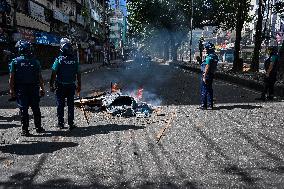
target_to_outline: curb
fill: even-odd
[[[249,80],[242,78],[237,77],[219,72],[216,72],[215,77],[216,79],[225,81],[230,83],[235,84],[251,89],[261,92],[262,92],[263,88],[264,88],[263,84],[253,80]],[[284,86],[280,85],[275,85],[274,90],[275,95],[280,97],[284,97]],[[177,64],[173,64],[176,66],[178,66],[183,69],[192,71],[196,73],[201,73],[201,70],[198,68],[194,68],[189,66]]]

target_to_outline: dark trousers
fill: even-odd
[[[273,97],[274,95],[274,86],[276,82],[276,76],[271,76],[264,78],[264,88],[262,94],[262,98],[265,98],[266,94],[268,94],[268,97]]]
[[[74,102],[75,88],[75,84],[57,84],[56,99],[57,97],[57,109],[58,123],[59,125],[63,125],[64,123],[64,114],[65,100],[67,97],[68,115],[68,123],[69,125],[73,125],[74,121]]]
[[[17,100],[17,103],[20,110],[21,122],[23,131],[24,130],[28,130],[29,124],[29,119],[28,110],[30,106],[32,110],[34,117],[34,124],[36,128],[41,128],[41,114],[39,104],[40,100],[39,93],[39,87],[38,85],[18,84],[15,88]]]
[[[212,88],[213,82],[213,75],[208,75],[206,78],[206,84],[203,80],[201,75],[201,105],[202,107],[206,107],[207,109],[207,104],[212,107],[213,105],[213,86]]]

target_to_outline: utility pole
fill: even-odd
[[[192,38],[193,30],[192,32],[193,28],[193,0],[191,0],[191,13],[190,28],[190,63],[192,63]]]

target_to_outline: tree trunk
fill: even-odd
[[[176,62],[177,60],[177,53],[178,45],[175,44],[175,40],[171,35],[171,54],[172,60]]]
[[[243,27],[245,20],[245,16],[244,12],[245,10],[243,6],[244,6],[244,3],[247,3],[243,0],[241,2],[240,0],[238,4],[237,15],[236,31],[236,35],[235,46],[234,55],[233,70],[236,71],[241,71],[243,70],[243,66],[242,62],[240,58],[240,44],[242,36],[241,37]]]
[[[167,40],[164,44],[164,49],[163,56],[164,60],[167,60],[165,61],[169,60],[169,47],[168,42]]]
[[[254,72],[258,72],[259,70],[259,58],[261,49],[262,37],[262,31],[263,13],[263,0],[259,0],[258,17],[256,27],[255,41],[255,45],[252,60],[250,70]]]

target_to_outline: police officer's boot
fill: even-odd
[[[45,131],[42,127],[41,124],[41,115],[40,114],[38,115],[34,115],[34,122],[36,130],[37,133],[41,133]]]
[[[21,121],[22,125],[22,129],[21,136],[26,136],[26,137],[30,136],[29,129],[28,131],[29,124],[29,120],[27,119],[23,119],[23,117]]]

